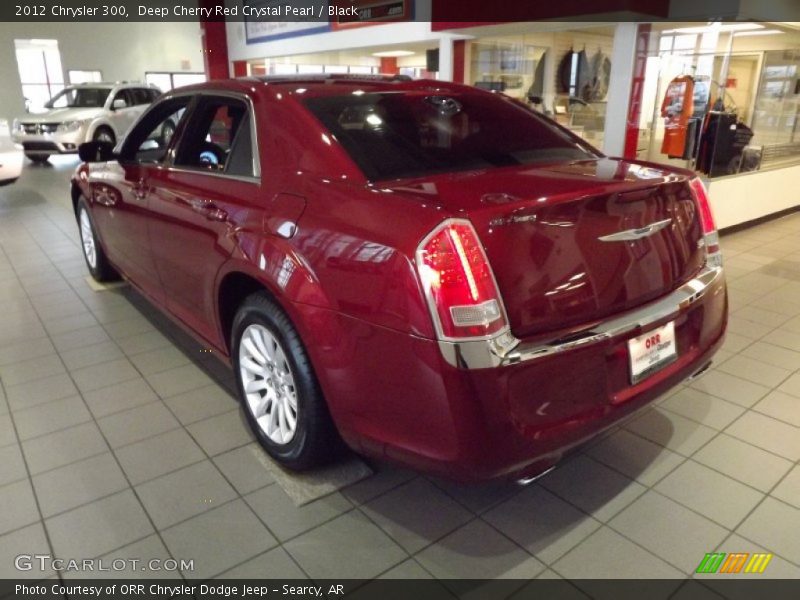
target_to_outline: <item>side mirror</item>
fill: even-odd
[[[112,106],[112,110],[116,110],[123,109],[127,107],[127,104],[125,100],[121,98],[118,98],[113,101]]]
[[[104,141],[91,141],[79,145],[78,150],[78,154],[81,161],[89,163],[106,162],[114,159],[114,146],[110,142]]]

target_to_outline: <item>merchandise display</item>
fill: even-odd
[[[687,131],[690,116],[694,113],[694,80],[691,76],[685,75],[673,79],[668,86],[661,105],[661,115],[664,119],[664,135],[661,152],[671,157],[683,157],[686,145]]]

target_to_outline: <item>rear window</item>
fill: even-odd
[[[370,181],[422,176],[435,173],[597,158],[590,147],[580,144],[554,124],[506,98],[475,93],[442,95],[426,92],[381,92],[356,95],[310,98],[305,101],[306,106],[338,140]]]

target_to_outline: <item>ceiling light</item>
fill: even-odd
[[[715,30],[719,32],[734,32],[763,29],[765,26],[755,23],[728,23],[715,27],[713,23],[706,26],[680,28],[663,31],[664,34],[695,34],[710,33]]]
[[[749,31],[739,32],[736,35],[737,38],[745,36],[768,35],[783,34],[783,31],[775,30],[770,29],[770,30]]]
[[[411,56],[415,54],[415,52],[406,50],[396,50],[392,51],[388,51],[376,52],[371,55],[377,57],[404,57]]]

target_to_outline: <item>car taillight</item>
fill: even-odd
[[[702,182],[699,178],[694,178],[690,181],[690,185],[698,211],[704,236],[704,240],[708,263],[714,266],[722,266],[722,257],[719,244],[719,237],[714,220],[709,201],[707,192]]]
[[[438,335],[444,339],[482,337],[496,334],[507,328],[507,321],[502,301],[492,271],[474,228],[468,220],[450,219],[441,224],[423,240],[416,253],[418,271],[436,326]]]

